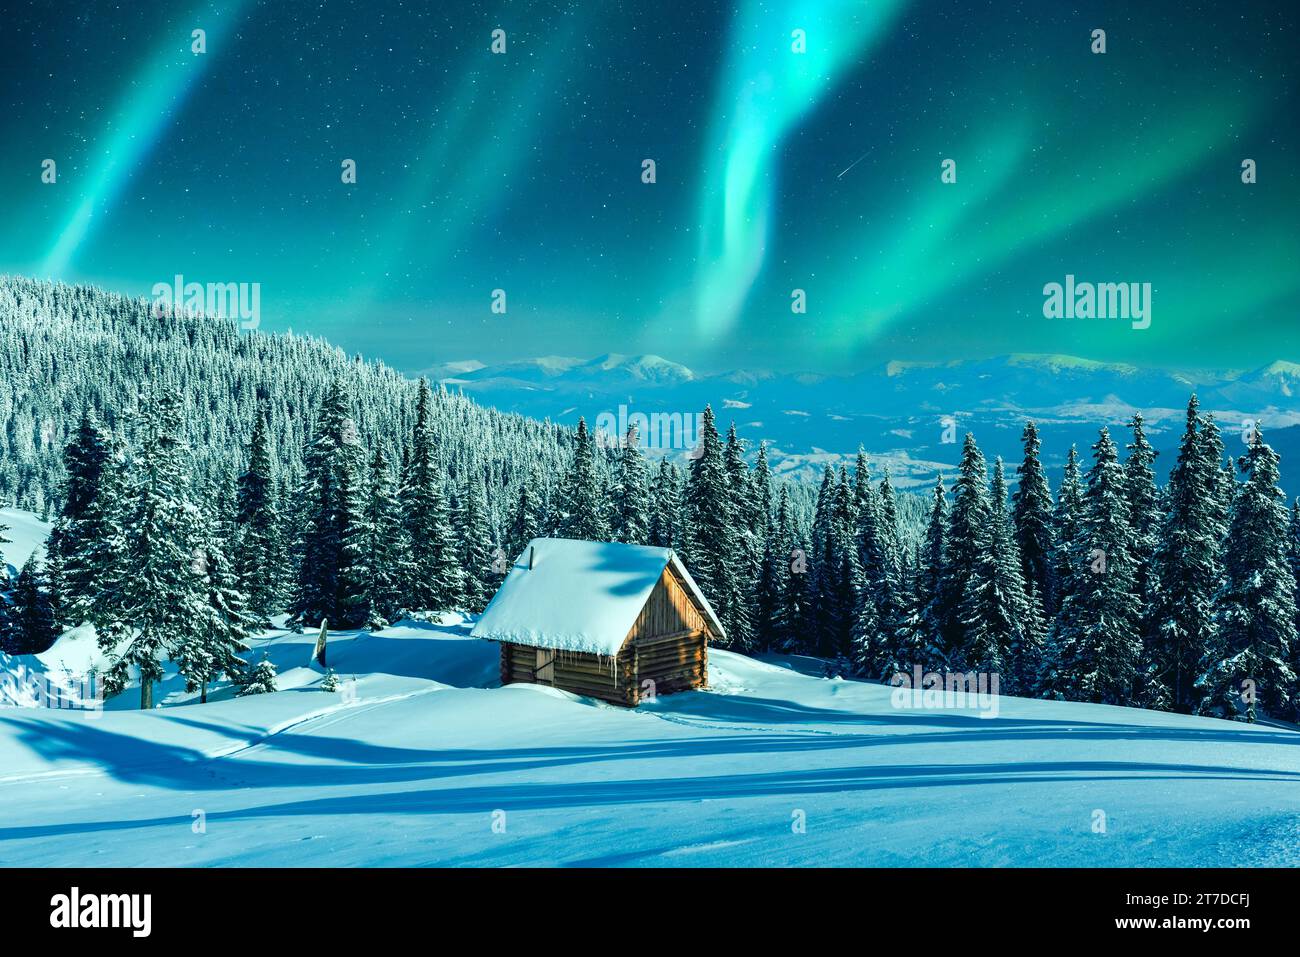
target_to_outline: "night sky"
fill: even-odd
[[[653,352],[700,369],[854,370],[892,359],[943,359],[1046,351],[1175,367],[1249,367],[1300,355],[1300,181],[1297,8],[1294,3],[830,2],[422,2],[7,1],[0,22],[0,271],[83,281],[145,297],[157,281],[260,282],[263,330],[314,334],[412,372],[447,360]],[[1069,273],[1084,281],[1153,283],[1152,325],[1043,318],[1043,286]],[[1241,183],[1242,159],[1256,160],[1258,183]],[[791,290],[806,290],[807,314],[791,313]],[[207,53],[191,53],[192,29],[206,29]],[[940,183],[942,160],[956,160],[957,183]],[[1092,29],[1105,29],[1107,53],[1090,52]],[[356,160],[357,184],[341,183],[342,160]],[[57,161],[57,183],[41,183],[43,159]],[[507,291],[506,315],[490,311],[495,288]],[[506,54],[490,52],[495,28],[506,30]],[[657,183],[641,182],[643,159],[655,159]],[[806,31],[807,53],[791,51],[793,30]]]

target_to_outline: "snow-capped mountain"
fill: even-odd
[[[753,445],[767,440],[777,471],[811,477],[855,454],[860,443],[881,464],[889,463],[900,486],[932,482],[935,471],[954,465],[963,432],[973,430],[987,454],[1017,460],[1023,420],[1033,417],[1043,434],[1044,458],[1059,467],[1072,442],[1086,455],[1101,426],[1122,427],[1135,411],[1141,411],[1165,465],[1172,464],[1188,398],[1195,391],[1204,410],[1215,414],[1228,440],[1241,431],[1243,422],[1260,420],[1270,442],[1281,451],[1300,450],[1300,364],[1280,360],[1258,370],[1167,370],[1060,355],[1013,354],[994,358],[933,363],[893,361],[852,375],[836,376],[740,370],[703,374],[659,356],[611,355],[588,360],[553,356],[491,365],[475,361],[452,363],[426,371],[447,386],[501,409],[573,425],[583,415],[589,423],[602,414],[694,413],[711,403],[724,425],[734,421],[739,434]]]

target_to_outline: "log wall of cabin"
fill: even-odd
[[[553,680],[544,683],[578,694],[595,697],[618,704],[633,706],[633,676],[634,652],[627,644],[616,658],[576,652],[554,651]],[[537,683],[537,648],[503,642],[501,657],[502,683]]]

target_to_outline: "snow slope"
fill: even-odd
[[[0,706],[0,863],[9,865],[1195,865],[1300,864],[1300,733],[1110,707],[1003,698],[993,719],[972,711],[895,709],[885,686],[815,677],[802,659],[756,661],[715,649],[711,653],[711,690],[672,695],[632,712],[536,686],[496,687],[497,646],[468,637],[468,623],[407,623],[381,632],[331,636],[328,658],[343,684],[337,694],[319,690],[320,668],[308,664],[315,636],[273,632],[259,642],[283,674],[279,693],[193,705],[173,676],[160,691],[167,706],[146,714],[130,711],[131,692],[98,717]]]
[[[0,533],[8,542],[0,545],[0,573],[7,565],[11,576],[16,576],[32,552],[39,549],[42,557],[44,553],[44,543],[49,534],[51,527],[50,523],[43,522],[31,512],[9,508],[0,508],[0,526],[7,526],[8,530]]]

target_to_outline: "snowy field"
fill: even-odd
[[[536,686],[497,687],[497,646],[468,637],[468,623],[409,623],[379,632],[331,636],[329,662],[343,682],[339,692],[322,691],[320,667],[308,666],[315,636],[275,632],[259,640],[280,670],[280,692],[236,700],[222,688],[207,705],[194,705],[173,676],[157,692],[165,707],[144,714],[129,710],[139,697],[130,690],[98,717],[0,706],[0,863],[7,865],[1210,865],[1300,865],[1300,733],[1104,706],[1002,698],[998,714],[895,709],[887,687],[802,674],[800,659],[759,662],[718,650],[711,652],[711,690],[670,696],[631,712]],[[82,668],[96,656],[90,635],[71,633],[28,668]]]

